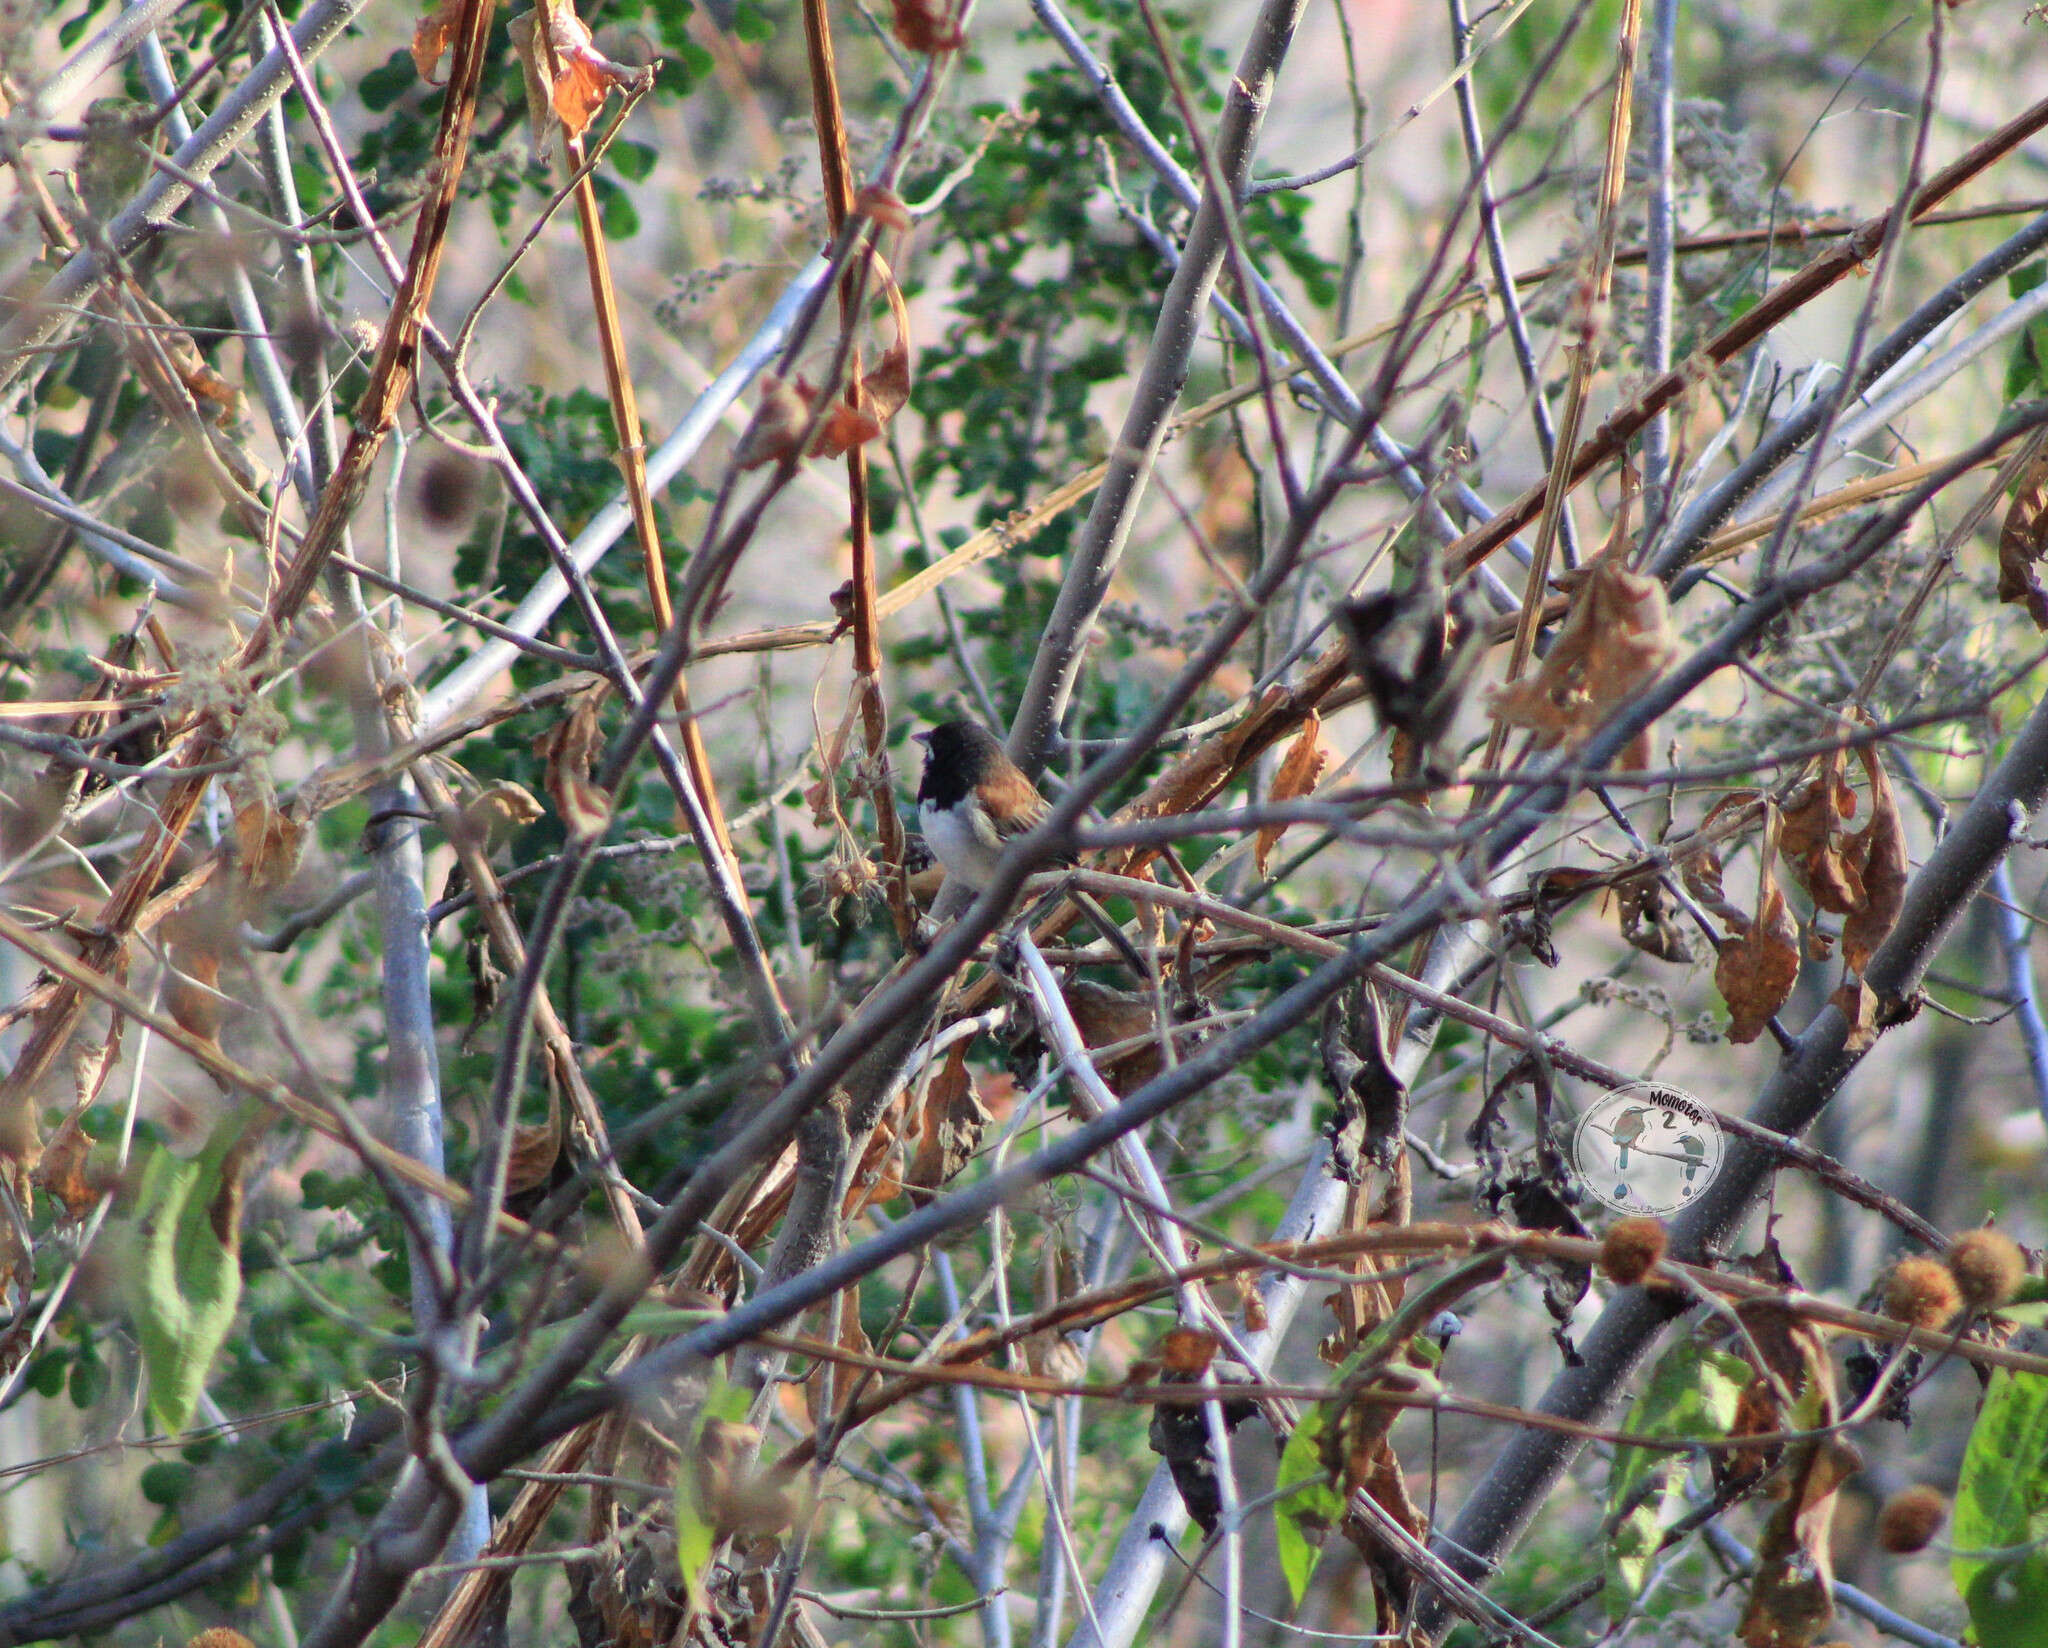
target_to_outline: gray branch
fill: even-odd
[[[2048,699],[2035,710],[1996,770],[1913,879],[1897,925],[1870,962],[1865,978],[1881,1003],[1909,1003],[1939,949],[2015,840],[2028,814],[2048,793]],[[1477,1581],[1489,1572],[1529,1524],[1581,1444],[1555,1432],[1525,1429],[1515,1432],[1434,1548],[1458,1571]],[[1626,1380],[1676,1313],[1674,1305],[1637,1287],[1616,1294],[1582,1345],[1583,1364],[1560,1373],[1536,1406],[1543,1413],[1596,1424],[1609,1411]],[[1776,1132],[1796,1136],[1811,1123],[1863,1056],[1850,1046],[1848,1019],[1832,1002],[1814,1018],[1760,1093],[1751,1119]],[[1697,1261],[1731,1243],[1766,1186],[1774,1157],[1754,1144],[1735,1138],[1714,1185],[1672,1222],[1671,1249],[1676,1258]],[[1417,1617],[1432,1638],[1448,1624],[1440,1597],[1424,1597]]]
[[[263,115],[291,82],[289,59],[281,48],[273,48],[228,92],[213,115],[170,157],[178,172],[156,170],[135,198],[105,226],[105,243],[118,257],[127,257],[177,213],[193,191],[187,178],[206,179],[249,135]],[[9,385],[70,320],[72,311],[112,272],[99,250],[89,247],[74,254],[49,283],[0,330],[0,389]],[[302,57],[311,61],[363,10],[368,0],[314,0],[291,34]]]
[[[1099,490],[1073,547],[1059,597],[1044,633],[1009,735],[1010,754],[1030,773],[1042,770],[1074,688],[1086,635],[1105,600],[1185,381],[1202,316],[1225,256],[1231,201],[1211,198],[1205,191],[1159,313],[1151,343]],[[1306,0],[1265,0],[1237,66],[1213,146],[1217,174],[1233,200],[1242,192],[1275,80]]]

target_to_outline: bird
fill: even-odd
[[[915,737],[927,749],[918,795],[920,827],[928,847],[950,876],[976,892],[986,890],[1007,843],[1037,826],[1048,813],[1048,803],[991,732],[973,720],[961,718],[940,723]]]

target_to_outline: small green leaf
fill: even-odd
[[[610,162],[620,175],[634,182],[644,181],[653,171],[657,158],[657,151],[653,145],[634,140],[621,138],[615,142],[609,152]]]
[[[198,1156],[182,1161],[161,1144],[149,1146],[141,1176],[131,1236],[134,1261],[128,1268],[129,1306],[149,1379],[149,1417],[161,1433],[172,1434],[189,1426],[213,1360],[233,1323],[241,1291],[238,1243],[240,1150],[251,1114],[245,1109],[222,1119]]]
[[[1685,1454],[1638,1447],[1619,1447],[1609,1476],[1608,1516],[1617,1519],[1607,1550],[1606,1604],[1611,1619],[1620,1620],[1640,1593],[1664,1532],[1682,1513]],[[1659,1361],[1624,1430],[1629,1434],[1667,1440],[1705,1440],[1726,1437],[1734,1421],[1738,1397],[1751,1375],[1747,1362],[1731,1353],[1703,1349],[1689,1339],[1674,1346]]]
[[[1288,1440],[1279,1462],[1276,1486],[1283,1491],[1298,1483],[1308,1483],[1280,1501],[1275,1528],[1279,1559],[1295,1604],[1299,1605],[1321,1555],[1321,1537],[1339,1522],[1345,1510],[1343,1499],[1328,1482],[1321,1458],[1320,1443],[1327,1419],[1321,1407],[1305,1412]]]
[[[1952,1576],[1968,1608],[1977,1641],[1985,1648],[2044,1648],[2048,1643],[2048,1466],[2048,1377],[2001,1369],[1993,1372],[1966,1449],[1954,1501]],[[2032,1306],[2017,1314],[2038,1316],[2041,1307]]]
[[[691,1612],[702,1612],[708,1603],[703,1579],[716,1545],[716,1532],[708,1508],[700,1503],[698,1476],[694,1464],[706,1419],[744,1422],[752,1395],[743,1387],[735,1387],[716,1373],[692,1425],[687,1456],[677,1471],[674,1516],[676,1530],[678,1566]]]

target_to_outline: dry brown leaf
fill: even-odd
[[[1183,1381],[1200,1380],[1215,1357],[1219,1344],[1217,1337],[1205,1331],[1176,1327],[1168,1332],[1161,1341],[1159,1360],[1166,1377]]]
[[[604,695],[601,689],[579,695],[569,716],[535,741],[535,754],[545,761],[545,784],[567,835],[573,842],[601,835],[610,823],[610,799],[590,779],[590,769],[603,744],[598,719]]]
[[[1151,996],[1124,993],[1088,980],[1077,979],[1062,987],[1064,996],[1085,1045],[1092,1050],[1145,1040],[1118,1053],[1094,1061],[1106,1085],[1119,1097],[1127,1097],[1164,1070],[1164,1056],[1157,1037],[1157,1006]]]
[[[806,1410],[813,1427],[826,1425],[837,1418],[855,1381],[861,1376],[858,1369],[820,1358],[816,1359],[804,1383]],[[860,1322],[858,1288],[849,1288],[834,1296],[825,1308],[822,1337],[842,1350],[862,1357],[873,1355],[873,1347]]]
[[[932,1200],[937,1190],[969,1161],[991,1116],[976,1094],[965,1065],[967,1042],[955,1043],[938,1075],[932,1081],[925,1096],[920,1143],[904,1180],[913,1204],[921,1207]]]
[[[755,414],[732,449],[732,460],[739,469],[748,470],[789,457],[797,450],[797,445],[810,417],[810,402],[801,377],[793,384],[772,373],[763,373]]]
[[[1831,1435],[1801,1440],[1788,1448],[1789,1491],[1770,1516],[1758,1543],[1755,1576],[1739,1632],[1747,1648],[1808,1648],[1833,1617],[1830,1537],[1838,1487],[1863,1466],[1857,1449]]]
[[[957,21],[952,15],[949,0],[892,0],[892,29],[898,41],[909,50],[926,56],[957,50],[964,44],[964,35]]]
[[[512,19],[508,30],[522,67],[526,88],[530,133],[535,159],[540,158],[557,119],[572,138],[580,137],[611,92],[637,83],[638,72],[605,57],[595,49],[590,29],[576,16],[571,0],[540,0],[535,9]],[[546,21],[545,35],[537,25],[538,18]]]
[[[1880,1033],[1876,1018],[1877,1003],[1876,994],[1868,984],[1858,978],[1842,983],[1830,997],[1830,1002],[1841,1011],[1848,1022],[1844,1051],[1851,1055],[1860,1055],[1876,1042]]]
[[[1628,882],[1615,889],[1622,937],[1633,947],[1659,959],[1684,964],[1695,959],[1690,935],[1680,919],[1678,907],[1666,894],[1662,881],[1654,876]]]
[[[882,422],[866,404],[855,406],[842,397],[833,402],[821,420],[809,450],[811,456],[829,459],[840,457],[850,450],[876,438],[882,431]],[[816,391],[804,380],[798,379],[798,390],[808,401],[814,399]]]
[[[1735,934],[1720,941],[1715,979],[1732,1016],[1727,1039],[1740,1045],[1756,1039],[1791,994],[1800,966],[1798,936],[1775,876],[1776,830],[1767,830],[1759,871],[1757,914]]]
[[[94,1143],[84,1132],[75,1114],[64,1121],[48,1141],[31,1179],[61,1205],[67,1218],[75,1221],[86,1216],[112,1186],[111,1175],[94,1172],[89,1159]]]
[[[289,809],[279,808],[270,794],[257,794],[236,809],[234,820],[238,864],[245,887],[257,893],[273,892],[289,883],[300,867],[306,847],[306,818]]]
[[[515,1125],[508,1158],[505,1194],[508,1199],[527,1196],[548,1187],[561,1151],[562,1131],[559,1100],[551,1090],[548,1118],[540,1123]]]
[[[218,1048],[217,1036],[223,1017],[224,1000],[218,988],[221,955],[210,945],[183,938],[170,941],[166,953],[171,966],[164,985],[165,1005],[175,1021],[190,1034]]]
[[[1841,944],[1846,965],[1860,977],[1878,946],[1887,938],[1903,907],[1910,870],[1902,818],[1888,777],[1876,750],[1866,745],[1857,750],[1869,778],[1871,813],[1868,823],[1848,840],[1847,852],[1858,863],[1865,901],[1845,921]]]
[[[450,49],[463,8],[463,0],[441,0],[432,13],[417,25],[410,48],[418,74],[431,84],[439,84],[434,77],[434,71],[444,53]]]
[[[1269,795],[1269,802],[1281,803],[1310,795],[1330,761],[1331,752],[1321,739],[1321,719],[1315,711],[1310,710],[1303,721],[1302,729],[1276,772]],[[1259,829],[1255,844],[1255,857],[1258,873],[1265,876],[1272,850],[1285,833],[1286,824],[1268,824]]]
[[[2048,445],[2044,445],[2031,459],[2020,474],[2016,492],[2005,518],[1999,540],[1999,601],[2023,605],[2039,629],[2048,630],[2048,589],[2044,589],[2035,568],[2048,550]]]
[[[1500,722],[1534,731],[1540,747],[1584,741],[1622,704],[1659,675],[1677,653],[1679,643],[1671,627],[1666,593],[1661,580],[1626,569],[1628,526],[1634,491],[1632,473],[1624,472],[1622,504],[1607,545],[1596,559],[1558,581],[1570,585],[1574,599],[1547,655],[1534,674],[1492,689],[1491,712]],[[1646,727],[1619,758],[1627,768],[1648,765],[1652,733]]]
[[[1855,813],[1855,793],[1840,772],[1841,752],[1837,751],[1825,759],[1820,770],[1797,790],[1784,810],[1780,845],[1788,870],[1799,880],[1818,909],[1845,916],[1861,907],[1865,897],[1859,859],[1845,850],[1846,840],[1840,829],[1841,821]]]

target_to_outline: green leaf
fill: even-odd
[[[2001,1369],[1993,1372],[1966,1449],[1954,1503],[1952,1576],[1968,1608],[1977,1641],[1985,1648],[2048,1648],[2048,1488],[2048,1377]]]
[[[1276,1529],[1279,1559],[1295,1605],[1299,1605],[1321,1555],[1321,1537],[1341,1520],[1345,1507],[1342,1497],[1330,1486],[1321,1459],[1320,1444],[1327,1418],[1323,1407],[1305,1412],[1288,1440],[1279,1462],[1276,1487],[1285,1491],[1297,1483],[1310,1483],[1280,1501]]]
[[[736,38],[748,44],[762,44],[773,39],[776,32],[775,25],[754,5],[745,0],[738,0],[733,13],[732,31]]]
[[[1608,1544],[1605,1601],[1611,1619],[1621,1620],[1640,1593],[1664,1532],[1682,1513],[1686,1454],[1628,1446],[1618,1447],[1610,1474],[1607,1510],[1616,1525]],[[1659,1361],[1624,1429],[1629,1434],[1665,1440],[1708,1440],[1726,1437],[1734,1421],[1738,1397],[1751,1376],[1747,1362],[1728,1352],[1703,1349],[1689,1339],[1674,1346]]]
[[[613,144],[608,157],[618,174],[634,182],[644,181],[651,173],[657,161],[657,152],[653,145],[629,139],[621,138]]]
[[[241,1289],[238,1236],[242,1147],[252,1113],[247,1108],[222,1119],[197,1157],[182,1161],[160,1143],[147,1147],[131,1234],[133,1261],[128,1267],[128,1302],[148,1376],[150,1420],[162,1433],[173,1434],[189,1426],[212,1362],[233,1324]]]
[[[697,1472],[694,1465],[706,1419],[744,1422],[752,1398],[746,1388],[732,1386],[717,1372],[691,1425],[687,1456],[676,1473],[675,1511],[678,1564],[688,1603],[693,1613],[703,1611],[708,1603],[703,1579],[716,1545],[716,1531],[707,1506],[701,1505]]]

